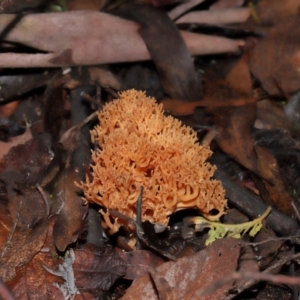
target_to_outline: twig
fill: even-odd
[[[295,239],[300,238],[300,235],[291,235],[293,236],[283,237],[269,238],[265,240],[258,242],[250,242],[242,243],[242,246],[250,246],[255,247],[269,242],[276,241],[286,241]]]
[[[282,275],[275,275],[263,272],[255,272],[246,271],[242,272],[234,272],[230,274],[226,275],[226,277],[222,279],[215,282],[207,287],[201,289],[196,292],[196,295],[199,297],[205,295],[211,294],[216,290],[220,288],[224,285],[235,280],[248,279],[252,282],[265,281],[276,283],[287,284],[291,285],[292,284],[300,285],[300,277],[293,277]],[[228,297],[225,299],[229,299]],[[236,295],[235,293],[234,298]]]
[[[229,203],[239,209],[239,210],[252,218],[255,218],[265,212],[268,206],[266,203],[265,203],[258,197],[249,191],[237,185],[234,181],[229,178],[229,176],[219,169],[217,169],[214,175],[215,178],[221,181],[226,191],[226,196],[228,199]],[[281,213],[277,210],[274,207],[266,220],[269,227],[276,232],[283,236],[287,236],[295,232],[299,227],[299,225],[297,221]]]
[[[142,217],[141,219],[142,211],[142,207],[143,191],[143,186],[140,187],[140,193],[137,202],[136,214],[137,216],[136,220],[137,224],[141,226]],[[136,249],[139,250],[141,249],[141,243],[139,238],[137,238],[136,243]]]
[[[50,211],[50,207],[47,196],[44,191],[43,188],[39,185],[41,184],[37,184],[36,187],[40,193],[45,203],[47,216],[49,216]]]
[[[300,253],[298,253],[289,257],[285,257],[276,262],[271,266],[265,270],[261,273],[258,274],[268,273],[266,274],[273,272],[278,269],[292,260],[295,260],[300,258]],[[262,279],[257,280],[256,278],[249,278],[249,280],[243,285],[244,286],[240,288],[239,287],[238,294],[249,288],[259,281],[260,280],[264,280]],[[234,295],[231,295],[229,296],[225,299],[223,300],[229,300],[237,296],[236,292]],[[293,282],[289,283],[292,284],[292,283]],[[290,278],[292,277],[287,277]]]
[[[200,4],[206,0],[187,0],[189,1],[185,1],[183,4],[179,5],[172,10],[168,13],[169,17],[173,20],[179,17],[189,10],[193,7],[199,4]]]

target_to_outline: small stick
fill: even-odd
[[[140,192],[137,203],[136,213],[137,217],[136,216],[136,221],[139,226],[141,226],[142,205],[143,193],[143,186],[140,187]],[[137,235],[136,246],[136,250],[140,250],[141,248],[141,244],[140,240]]]

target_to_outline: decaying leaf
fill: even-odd
[[[300,36],[297,30],[300,24],[300,16],[289,17],[282,20],[268,32],[267,36],[263,38],[260,42],[254,49],[250,64],[251,71],[255,77],[259,80],[263,88],[271,95],[282,95],[281,90],[286,94],[294,94],[300,87],[300,76],[299,72],[300,58],[300,54],[299,50],[300,44]]]
[[[195,300],[200,298],[197,295],[197,291],[226,276],[230,272],[235,271],[239,254],[239,248],[238,241],[230,239],[225,239],[217,241],[203,250],[195,254],[183,257],[174,262],[167,262],[156,268],[156,277],[166,281],[172,290],[173,300]],[[122,300],[140,300],[144,299],[155,300],[159,298],[152,280],[149,274],[146,274],[134,281],[132,285],[127,291]],[[231,285],[230,283],[215,291],[213,295],[201,296],[201,300],[212,299],[220,300],[223,299]]]
[[[126,267],[124,263],[110,246],[105,247],[101,248],[95,246],[91,244],[86,244],[82,249],[74,250],[75,257],[75,261],[73,265],[74,272],[76,285],[79,290],[101,290],[105,291],[109,290],[117,279],[125,275]]]
[[[0,62],[2,67],[48,67],[94,65],[99,64],[134,61],[149,60],[150,56],[148,51],[142,39],[138,33],[139,26],[136,23],[113,16],[105,13],[93,11],[74,11],[58,13],[34,14],[26,15],[10,33],[6,37],[6,41],[19,43],[47,52],[43,54],[0,53]],[[225,52],[230,52],[239,53],[239,47],[244,42],[218,37],[200,35],[187,32],[181,32],[182,36],[186,43],[190,51],[194,55],[207,54]],[[15,15],[0,15],[0,29],[2,29],[16,17]]]
[[[138,251],[126,252],[122,252],[118,253],[119,256],[123,261],[126,265],[126,275],[123,277],[130,280],[134,280],[148,272],[150,269],[155,268],[164,263],[164,260],[158,256],[154,254],[154,253],[147,250],[136,250]]]
[[[139,23],[140,25],[139,32],[144,41],[159,74],[162,87],[166,94],[175,99],[183,99],[186,101],[190,101],[199,99],[201,92],[199,79],[196,72],[192,58],[184,41],[173,21],[167,15],[167,14],[148,5],[137,5],[133,3],[126,3],[118,8],[117,13]]]
[[[0,230],[3,235],[3,239],[1,239],[0,252],[0,276],[4,282],[13,278],[16,273],[16,268],[27,263],[39,252],[43,245],[46,238],[47,228],[48,207],[40,192],[36,189],[25,189],[24,187],[21,189],[17,189],[11,185],[1,186],[7,193],[6,198],[2,197],[1,201],[2,211],[5,209],[6,217],[2,219]],[[4,207],[4,200],[7,204],[7,208]]]
[[[267,25],[281,23],[282,19],[293,16],[297,15],[300,5],[300,1],[298,0],[285,0],[284,2],[280,0],[263,0],[258,3],[255,7],[256,12],[258,16],[260,22]]]
[[[217,222],[213,222],[209,221],[202,217],[195,217],[188,220],[188,222],[195,224],[195,228],[197,231],[201,231],[206,228],[209,228],[208,237],[205,243],[207,245],[211,244],[218,239],[221,239],[226,237],[239,239],[248,232],[251,237],[255,236],[259,232],[262,227],[262,221],[267,217],[271,210],[270,206],[263,215],[252,221],[244,223],[238,224],[226,224]]]
[[[25,132],[22,134],[15,137],[9,138],[11,139],[7,142],[4,142],[0,141],[0,160],[6,155],[11,148],[18,145],[23,144],[33,138],[30,130],[29,127],[27,127]]]
[[[86,228],[85,224],[84,219],[87,209],[83,201],[80,196],[80,189],[74,185],[74,181],[79,181],[78,173],[71,169],[65,169],[62,173],[58,179],[54,192],[53,191],[54,203],[52,210],[53,214],[58,214],[58,216],[53,229],[53,235],[56,247],[61,251],[65,251],[66,247],[70,244],[76,241],[78,237]]]
[[[15,182],[27,185],[35,185],[38,183],[43,186],[49,183],[56,175],[59,169],[58,164],[60,153],[56,151],[51,142],[50,136],[45,133],[37,135],[25,143],[14,147],[7,153],[0,163],[0,176],[3,181],[12,183]]]

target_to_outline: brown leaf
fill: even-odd
[[[163,90],[172,98],[190,101],[198,99],[201,92],[199,80],[197,77],[193,61],[186,45],[176,26],[166,13],[147,5],[138,5],[131,3],[127,3],[117,9],[116,14],[120,15],[135,21],[141,25],[139,31],[145,43],[158,72]]]
[[[128,252],[123,252],[117,253],[124,262],[127,267],[126,272],[125,278],[130,280],[134,280],[148,272],[149,270],[157,267],[163,263],[165,263],[163,259],[157,256],[152,252],[145,250],[136,250],[138,251]]]
[[[7,41],[20,43],[47,52],[43,54],[0,53],[0,63],[2,67],[51,67],[83,65],[92,65],[110,63],[149,60],[150,55],[142,39],[138,33],[139,25],[133,22],[126,20],[104,13],[93,11],[74,11],[70,12],[38,14],[30,14],[25,16],[6,37]],[[238,53],[239,49],[243,42],[228,39],[220,37],[202,35],[186,32],[180,32],[192,55],[233,52]],[[0,15],[0,29],[3,30],[16,16],[12,15]]]
[[[21,135],[19,135],[15,137],[9,138],[11,139],[7,142],[4,142],[0,141],[0,160],[6,155],[11,148],[21,144],[23,144],[31,139],[32,139],[32,135],[30,129],[27,127],[26,131]]]
[[[227,75],[226,80],[231,88],[238,93],[250,97],[253,95],[252,85],[252,81],[250,72],[248,59],[246,55],[243,55],[236,63]]]
[[[277,25],[270,29],[270,30],[266,37],[262,39],[260,43],[254,48],[250,63],[251,73],[260,81],[263,88],[271,95],[282,95],[281,90],[285,94],[292,94],[300,89],[300,75],[299,71],[300,59],[300,36],[297,29],[300,25],[300,16],[285,18]]]
[[[6,186],[1,189],[5,189],[7,194],[6,199],[2,199],[2,212],[7,214],[2,220],[0,230],[4,238],[2,239],[0,254],[0,266],[1,264],[0,275],[3,281],[9,280],[15,276],[15,269],[19,266],[23,265],[30,261],[40,250],[44,243],[47,231],[47,227],[48,207],[40,193],[37,189],[25,189],[19,190],[12,186],[7,184]],[[7,207],[3,206],[6,201],[7,203]]]
[[[78,289],[89,290],[93,291],[98,289],[106,291],[109,290],[117,279],[125,275],[126,267],[124,263],[114,251],[110,246],[105,247],[101,248],[97,247],[92,244],[88,244],[83,247],[85,248],[79,249],[74,251],[75,255],[75,261],[73,265],[74,272],[76,285]]]
[[[279,129],[288,130],[288,123],[286,119],[284,110],[282,104],[275,101],[272,101],[268,99],[260,101],[257,102],[257,117],[255,123],[255,128],[262,129]]]
[[[256,156],[254,150],[254,139],[251,134],[254,121],[256,117],[256,104],[254,103],[239,107],[230,107],[207,109],[208,113],[212,113],[212,118],[220,133],[216,137],[216,141],[222,150],[241,164],[247,168],[257,173],[256,160]]]
[[[300,160],[299,155],[299,146],[286,131],[280,130],[261,130],[255,134],[255,147],[258,158],[258,166],[262,175],[265,179],[264,182],[267,195],[264,199],[287,214],[293,213],[292,202],[295,201],[295,204],[299,205],[299,183],[299,164]]]
[[[5,100],[10,99],[13,97],[19,97],[22,95],[35,89],[46,85],[53,76],[53,70],[48,72],[40,73],[27,73],[24,75],[13,75],[1,76],[0,79],[1,88],[0,93],[0,98]]]
[[[80,233],[82,233],[85,229],[85,224],[84,219],[87,209],[83,202],[80,195],[81,191],[75,184],[75,180],[79,183],[80,179],[75,169],[70,168],[64,170],[59,177],[53,193],[53,204],[52,211],[54,214],[58,214],[57,220],[54,226],[53,233],[55,244],[59,251],[64,251],[68,245],[76,241]]]
[[[221,10],[225,8],[239,7],[243,5],[244,4],[244,0],[219,0],[210,6],[210,10]]]
[[[167,262],[156,268],[156,274],[166,281],[173,291],[173,299],[180,300],[191,299],[199,299],[197,292],[201,289],[207,287],[217,280],[223,278],[230,272],[235,271],[239,254],[238,240],[227,239],[223,239],[217,241],[205,249],[193,255],[183,257],[174,262]],[[142,299],[147,299],[151,300],[158,299],[156,291],[149,274],[147,274],[137,279],[127,291],[122,300],[133,299],[137,300]],[[224,299],[226,293],[231,285],[231,283],[215,291],[213,295],[202,296],[200,300],[211,299]]]
[[[40,252],[25,266],[21,268],[17,274],[17,276],[8,283],[8,287],[12,290],[16,298],[24,300],[30,299],[34,299],[47,300],[54,299],[63,300],[64,298],[61,291],[53,285],[53,283],[61,285],[65,282],[62,278],[53,275],[49,272],[42,266],[46,265],[49,269],[55,269],[55,265],[61,262],[61,261],[54,262],[53,257],[50,252]]]
[[[34,256],[32,260],[18,268],[17,271],[16,276],[7,283],[8,287],[12,290],[17,299],[29,299],[36,298],[44,300],[53,299],[64,299],[60,290],[52,284],[55,283],[60,285],[64,284],[64,280],[61,278],[52,274],[45,269],[44,266],[54,271],[62,261],[58,256],[53,241],[52,233],[53,229],[54,219],[48,221],[47,236],[45,242],[41,251]]]
[[[286,186],[283,181],[282,174],[278,166],[276,158],[270,153],[268,149],[255,145],[255,150],[258,157],[258,168],[261,176],[267,179],[263,179],[264,185],[269,195],[263,195],[264,200],[268,203],[272,205],[287,215],[291,215],[294,211],[291,204],[292,204],[293,199]]]
[[[44,127],[46,132],[51,134],[52,141],[58,141],[59,139],[60,132],[62,125],[64,114],[64,107],[66,96],[66,92],[63,88],[64,82],[65,80],[63,74],[56,74],[52,79],[45,92],[44,99],[45,106],[44,111]]]
[[[51,139],[48,134],[43,133],[36,136],[32,139],[23,144],[13,147],[5,156],[0,163],[0,177],[3,181],[11,183],[16,182],[20,184],[33,185],[37,184],[44,185],[50,182],[56,174],[57,158],[52,148]]]
[[[275,24],[279,23],[280,24],[283,18],[288,17],[297,16],[300,5],[300,1],[298,0],[287,0],[283,1],[279,0],[263,0],[258,3],[255,7],[258,16],[261,23],[266,25]]]
[[[198,23],[214,25],[224,25],[242,23],[246,21],[250,14],[250,9],[245,7],[243,8],[238,8],[224,9],[216,10],[202,11],[204,10],[198,11],[193,11],[188,13],[176,20],[176,24],[185,23]]]

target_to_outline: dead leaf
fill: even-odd
[[[13,75],[1,76],[0,79],[1,90],[0,91],[0,99],[4,100],[6,101],[10,99],[19,97],[26,93],[31,91],[34,89],[39,88],[46,85],[49,81],[54,75],[53,71],[47,72],[42,73],[36,72],[28,73],[25,75]]]
[[[266,99],[267,100],[258,101],[257,104],[257,117],[255,121],[255,128],[262,129],[262,130],[267,129],[271,130],[272,129],[281,129],[288,130],[288,122],[287,122],[285,114],[283,105],[280,103]]]
[[[19,135],[15,137],[9,138],[11,139],[7,142],[4,142],[0,141],[0,160],[8,153],[11,148],[16,146],[24,144],[28,141],[32,139],[32,136],[31,131],[29,127],[27,127],[25,132],[21,135]]]
[[[281,20],[279,24],[270,29],[266,37],[262,39],[258,45],[254,48],[250,63],[251,72],[260,82],[263,88],[271,95],[282,95],[281,91],[288,95],[296,92],[300,87],[300,75],[299,71],[300,61],[300,53],[299,49],[300,45],[300,36],[297,30],[300,25],[300,16],[295,16]]]
[[[153,269],[164,263],[164,260],[152,252],[145,250],[136,250],[138,251],[126,252],[122,252],[118,253],[119,257],[122,259],[125,264],[127,268],[126,271],[126,275],[123,277],[130,280],[134,280],[148,272],[151,269]]]
[[[6,118],[7,118],[13,115],[18,106],[20,102],[17,100],[16,100],[3,105],[0,108],[0,116]]]
[[[81,0],[69,0],[65,2],[68,9],[69,10],[91,10],[100,11],[106,5],[107,1],[105,0],[90,0],[82,2]]]
[[[227,154],[233,158],[242,165],[256,173],[257,173],[256,161],[256,157],[254,149],[254,139],[252,136],[252,127],[256,117],[256,104],[254,103],[239,107],[233,107],[215,108],[207,109],[207,111],[212,117],[213,122],[217,127],[220,133],[216,136],[216,140],[221,149]]]
[[[123,17],[128,18],[140,24],[139,32],[145,43],[158,72],[163,90],[166,94],[175,99],[183,99],[189,101],[199,99],[201,92],[200,83],[196,73],[192,58],[184,41],[173,21],[163,12],[148,5],[138,5],[131,3],[125,3],[112,12]]]
[[[53,236],[55,244],[59,251],[64,251],[68,245],[76,241],[79,235],[87,228],[84,220],[87,210],[87,206],[84,206],[84,202],[81,198],[81,190],[75,185],[75,181],[79,182],[80,180],[75,169],[70,168],[64,170],[59,177],[53,193],[53,198],[52,214],[58,214],[58,216],[53,229]]]
[[[27,264],[20,269],[17,274],[8,284],[8,285],[14,294],[17,299],[36,299],[47,300],[54,299],[63,300],[64,298],[62,292],[55,286],[53,284],[57,284],[62,285],[65,281],[61,278],[53,275],[47,271],[44,267],[44,265],[51,269],[55,268],[55,265],[62,261],[58,260],[54,263],[54,261],[50,251],[46,252],[40,252]]]
[[[238,93],[245,96],[252,97],[253,95],[252,82],[250,70],[249,65],[249,60],[247,56],[243,54],[236,63],[226,76],[226,80],[230,88],[231,88]]]
[[[42,186],[50,182],[56,174],[58,161],[57,161],[59,154],[54,148],[51,142],[51,138],[47,133],[37,135],[33,138],[25,143],[14,147],[6,154],[0,163],[0,176],[2,180],[11,183],[15,182],[28,185],[35,185],[38,183]]]
[[[47,87],[44,96],[44,106],[45,104],[44,113],[44,128],[46,132],[51,134],[52,141],[58,141],[59,139],[64,118],[64,106],[67,94],[63,87],[65,80],[63,74],[56,74],[52,79],[50,83]]]
[[[238,7],[242,6],[243,5],[245,1],[243,0],[218,0],[210,6],[210,10],[221,10],[225,8]]]
[[[269,172],[269,179],[266,188],[270,196],[270,200],[277,207],[287,214],[291,214],[293,211],[292,204],[293,200],[298,208],[300,204],[298,200],[300,192],[299,183],[299,167],[300,161],[298,144],[294,141],[288,132],[276,129],[278,130],[262,130],[256,133],[255,139],[256,139],[255,147],[261,162],[260,168],[265,172]]]
[[[177,24],[184,23],[196,23],[215,25],[221,25],[236,24],[245,22],[250,15],[250,9],[245,7],[243,8],[237,8],[217,10],[201,11],[196,11],[190,12],[179,18],[176,22]]]
[[[53,224],[53,220],[49,220],[47,228],[47,237],[40,252],[35,255],[28,263],[17,268],[16,276],[7,283],[7,285],[18,299],[31,299],[37,297],[42,300],[57,299],[64,299],[60,290],[52,284],[54,283],[62,285],[64,283],[63,279],[53,275],[44,268],[44,265],[50,269],[56,269],[54,268],[63,261],[58,256],[54,245],[52,236]]]
[[[7,238],[2,240],[0,255],[0,275],[3,281],[7,281],[13,278],[16,273],[16,268],[27,263],[39,252],[43,245],[46,238],[48,210],[47,204],[37,189],[24,189],[18,190],[13,186],[7,183],[6,186],[2,186],[2,189],[6,189],[6,199],[1,199],[2,201],[2,211],[8,214],[6,217],[2,219],[0,230],[2,235]],[[7,207],[3,207],[3,200],[7,203]]]
[[[149,60],[150,55],[142,39],[138,33],[139,26],[136,23],[126,20],[104,13],[93,11],[74,11],[70,12],[37,14],[30,14],[25,16],[6,37],[6,41],[19,43],[47,52],[43,54],[0,53],[0,63],[3,68],[8,67],[49,67],[95,65],[100,64],[122,62]],[[200,35],[187,32],[180,32],[192,55],[233,52],[240,53],[239,47],[245,42],[218,37]],[[0,29],[2,30],[17,16],[1,14],[0,17]]]
[[[74,272],[76,285],[78,289],[94,291],[98,289],[105,291],[109,290],[117,279],[125,275],[126,267],[124,263],[114,251],[110,246],[105,247],[101,248],[97,247],[92,244],[86,244],[82,249],[78,249],[74,251],[75,255],[75,261],[73,265]]]
[[[231,239],[223,239],[217,241],[205,249],[193,255],[183,257],[174,262],[167,262],[156,268],[156,274],[166,281],[173,291],[173,300],[189,300],[200,299],[197,295],[197,291],[210,285],[214,282],[224,277],[229,273],[235,271],[237,266],[237,261],[239,257],[239,249],[238,241]],[[142,299],[147,299],[152,300],[159,299],[149,273],[135,280],[122,299],[122,300],[133,299],[137,300]],[[223,299],[231,285],[230,283],[215,291],[213,295],[201,296],[201,300],[210,299]]]
[[[262,0],[255,6],[255,10],[258,16],[261,23],[267,25],[280,24],[283,18],[296,16],[298,13],[300,5],[300,1],[298,0],[287,0],[283,1],[279,0]]]

